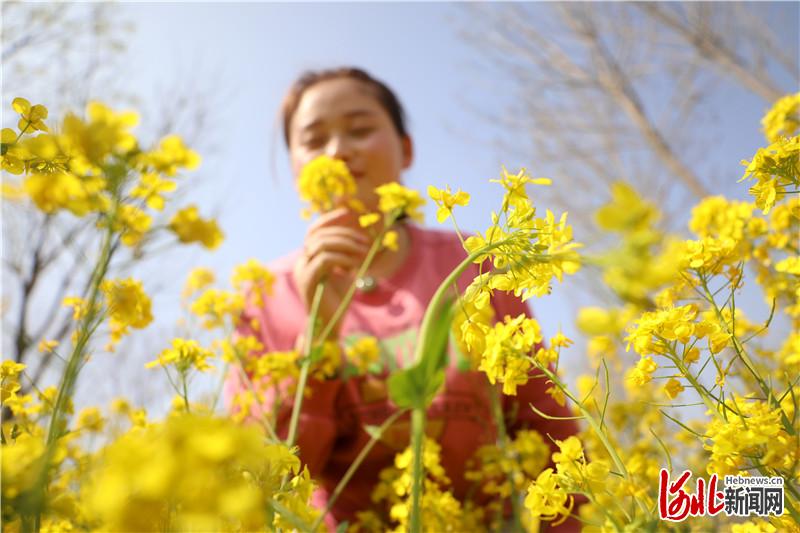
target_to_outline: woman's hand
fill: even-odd
[[[324,327],[329,323],[348,289],[353,282],[356,271],[365,259],[371,243],[369,238],[359,226],[356,214],[345,208],[338,208],[321,215],[310,225],[304,241],[303,252],[295,264],[293,273],[295,282],[309,314],[317,283],[324,278],[325,285],[318,316]],[[333,328],[332,338],[337,337],[341,324],[341,318]]]

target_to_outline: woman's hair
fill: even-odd
[[[284,138],[287,147],[290,147],[289,126],[303,95],[307,89],[320,82],[335,79],[343,78],[356,80],[362,82],[373,90],[378,102],[387,112],[398,134],[402,137],[407,137],[406,116],[402,105],[392,90],[385,84],[362,69],[351,67],[338,68],[304,72],[292,85],[284,98],[281,108]]]

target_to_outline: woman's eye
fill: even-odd
[[[303,145],[309,148],[318,148],[324,144],[325,140],[322,136],[313,136],[307,138],[303,140]]]
[[[361,127],[350,130],[351,135],[358,138],[362,138],[367,136],[373,131],[373,127]]]

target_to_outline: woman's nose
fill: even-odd
[[[326,155],[332,158],[347,161],[352,155],[352,151],[347,140],[339,136],[333,136],[326,145]]]

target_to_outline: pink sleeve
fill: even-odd
[[[545,391],[551,386],[541,372],[535,371],[526,385],[518,387],[516,396],[503,396],[504,408],[507,417],[508,429],[511,435],[522,429],[536,429],[552,447],[556,446],[548,439],[548,435],[554,439],[563,440],[570,436],[578,433],[578,426],[574,420],[554,420],[543,418],[530,408],[531,404],[545,414],[560,417],[568,417],[574,415],[567,406],[561,406]],[[499,321],[506,315],[513,317],[523,314],[533,317],[528,305],[512,294],[496,291],[492,300]]]
[[[310,392],[303,400],[298,422],[296,445],[299,446],[301,460],[309,469],[312,476],[319,475],[328,460],[336,435],[336,416],[334,405],[342,385],[341,380],[319,380],[309,377],[306,388]],[[251,407],[251,412],[246,419],[249,423],[256,422],[261,413],[273,413],[277,395],[280,395],[280,404],[275,417],[275,427],[278,438],[287,439],[294,400],[294,394],[287,391],[289,383],[284,382],[277,389],[270,387],[264,391],[261,405]],[[254,336],[264,347],[264,353],[260,357],[270,357],[269,351],[283,350],[287,348],[274,346],[267,329],[263,325],[263,312],[248,309],[244,312],[234,335],[235,337]],[[239,410],[233,403],[236,395],[247,390],[247,385],[242,376],[243,371],[239,365],[233,363],[227,377],[224,389],[225,404],[230,412],[235,413]],[[252,318],[257,318],[262,326],[255,330],[252,325]]]

